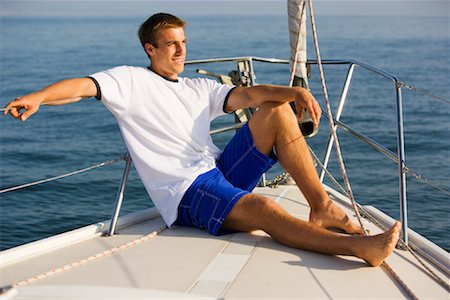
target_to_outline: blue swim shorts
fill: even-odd
[[[248,124],[245,124],[226,146],[217,163],[217,167],[199,176],[188,189],[183,197],[178,209],[178,217],[174,224],[176,225],[197,227],[206,230],[214,235],[219,235],[229,233],[221,230],[222,224],[229,213],[238,200],[243,196],[251,192],[257,185],[262,175],[276,163],[277,159],[273,152],[269,157],[262,153],[255,147]]]

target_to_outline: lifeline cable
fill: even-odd
[[[432,98],[443,102],[449,104],[450,104],[450,100],[444,98],[439,96],[434,95],[427,91],[423,89],[412,86],[407,84],[403,82],[398,82],[398,87],[404,87],[411,91],[416,92],[421,94]]]
[[[117,159],[113,159],[98,163],[88,167],[71,172],[61,175],[56,176],[49,178],[16,186],[7,188],[0,190],[0,194],[4,193],[18,190],[41,184],[60,179],[75,175],[81,173],[93,170],[94,169],[108,165],[116,163],[122,160],[125,160],[126,156],[122,155],[121,157]]]

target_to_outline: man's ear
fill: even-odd
[[[154,51],[155,47],[151,44],[150,43],[146,43],[144,46],[145,51],[149,57],[153,56]]]

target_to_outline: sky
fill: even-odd
[[[177,14],[193,15],[286,15],[286,0],[248,0],[244,1],[230,0],[217,1],[209,0],[173,0],[159,1],[151,0],[129,1],[115,1],[99,0],[95,1],[79,0],[59,0],[55,1],[29,0],[0,0],[0,16],[138,16],[161,11]],[[315,15],[356,15],[360,16],[369,15],[398,16],[434,16],[449,17],[449,0],[391,0],[387,1],[365,0],[353,0],[349,1],[335,0],[313,0]]]

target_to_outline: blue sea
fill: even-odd
[[[15,97],[29,93],[60,79],[85,76],[118,65],[148,66],[148,60],[138,41],[136,30],[146,17],[0,17],[0,107],[4,106]],[[0,189],[63,174],[118,157],[127,151],[113,117],[100,101],[89,99],[70,105],[55,107],[45,106],[25,123],[6,117],[0,117]],[[406,83],[446,99],[450,99],[449,61],[449,20],[445,18],[403,17],[322,17],[317,18],[320,49],[323,59],[354,59],[387,71]],[[89,172],[19,191],[0,194],[0,250],[5,249],[106,219],[111,215],[124,164],[120,162]],[[289,58],[289,43],[286,17],[280,16],[187,16],[180,16],[187,21],[188,59],[247,56]],[[450,108],[449,103],[403,89],[404,106],[406,162],[409,167],[449,191],[450,165]],[[357,200],[361,203],[376,206],[395,218],[399,218],[397,165],[343,131],[338,131],[349,178]],[[392,83],[357,67],[342,121],[396,152],[395,96]],[[408,175],[409,226],[446,249],[450,249],[450,214],[449,197]],[[152,203],[133,169],[126,191],[123,213],[151,207]],[[287,65],[269,66],[255,62],[258,83],[288,84],[289,72]],[[342,88],[347,66],[324,66],[331,103],[334,110]],[[308,142],[322,159],[329,128],[326,118],[322,118],[320,133]],[[321,105],[325,108],[316,68],[312,67],[311,88]],[[220,65],[201,65],[205,69],[226,74],[235,66],[231,64]],[[333,153],[331,170],[335,176],[340,177]],[[222,117],[212,125],[216,127],[230,121],[230,117]],[[194,67],[187,67],[184,76],[196,76]],[[214,138],[218,145],[223,146],[227,136]],[[281,172],[278,166],[267,175],[272,178]],[[313,46],[308,46],[309,58],[314,59]]]

